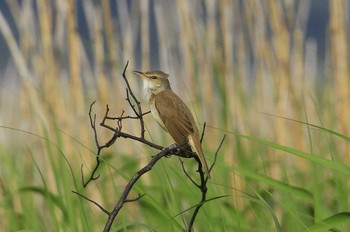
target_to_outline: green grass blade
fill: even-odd
[[[330,231],[328,230],[335,228],[333,227],[339,226],[346,223],[350,223],[350,212],[342,212],[337,214],[336,214],[329,217],[311,226],[304,230],[304,232],[319,232]]]
[[[343,139],[348,142],[350,142],[350,137],[346,136],[345,135],[340,133],[333,130],[328,129],[317,125],[315,124],[310,123],[298,120],[285,117],[275,115],[264,113],[264,114],[275,117],[284,119],[290,121],[303,124],[307,126],[309,126],[315,128],[319,130],[330,134]]]
[[[306,199],[312,199],[312,193],[303,188],[292,186],[282,181],[276,180],[267,176],[253,172],[247,169],[239,167],[232,167],[234,168],[229,168],[240,173],[247,177],[254,179],[260,182],[271,186],[277,189],[288,192]]]
[[[311,153],[301,151],[294,148],[281,145],[262,139],[254,137],[244,135],[240,134],[239,136],[241,137],[257,143],[263,144],[276,149],[286,152],[305,159],[331,169],[338,171],[347,175],[350,175],[350,168],[347,166],[341,163],[339,163],[335,161],[326,159],[319,156],[317,156]]]

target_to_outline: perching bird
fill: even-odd
[[[209,169],[200,144],[200,135],[193,116],[191,112],[184,102],[172,90],[168,78],[169,75],[161,71],[149,71],[145,72],[133,71],[134,74],[142,78],[144,85],[144,89],[147,101],[150,106],[150,109],[153,116],[162,128],[168,132],[174,140],[177,145],[187,144],[187,149],[189,149],[188,142],[198,155],[198,156],[208,178],[210,178]]]

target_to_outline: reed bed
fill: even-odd
[[[97,100],[94,109],[98,121],[103,115],[107,103],[116,117],[125,109],[127,114],[132,114],[125,100],[125,86],[121,76],[125,63],[129,60],[128,78],[138,96],[142,98],[141,82],[132,76],[131,70],[161,69],[169,74],[174,91],[180,95],[195,113],[199,126],[208,123],[203,146],[210,163],[223,134],[228,136],[214,172],[209,192],[212,197],[226,195],[213,203],[208,202],[197,222],[196,231],[303,231],[315,231],[325,218],[330,218],[326,224],[343,229],[349,229],[349,198],[350,106],[349,41],[348,2],[343,0],[329,1],[329,22],[327,26],[325,56],[321,58],[321,48],[315,39],[306,37],[308,18],[313,6],[310,1],[283,0],[279,1],[264,1],[208,0],[192,1],[124,0],[112,1],[6,0],[0,7],[0,32],[9,55],[0,74],[0,205],[0,231],[13,231],[23,229],[66,231],[100,231],[106,218],[97,208],[73,194],[71,190],[79,191],[111,208],[129,177],[156,152],[130,141],[122,141],[104,154],[104,164],[100,169],[101,178],[86,189],[82,189],[80,167],[88,174],[95,161],[95,145],[87,114],[91,102]],[[149,194],[139,202],[130,203],[117,221],[115,229],[133,231],[177,231],[186,226],[187,213],[179,213],[197,203],[198,197],[186,179],[177,160],[173,158],[162,162],[136,189]],[[148,117],[146,121],[148,138],[163,145],[170,143],[153,119]],[[128,131],[138,133],[138,124],[124,124]],[[102,141],[111,135],[101,129],[99,135]]]

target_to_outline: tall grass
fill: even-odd
[[[347,0],[329,1],[329,22],[327,34],[326,57],[318,57],[320,47],[315,40],[305,36],[311,1],[236,1],[232,0],[170,1],[107,1],[7,0],[0,10],[0,33],[11,56],[1,72],[0,101],[0,231],[13,231],[27,229],[46,231],[100,231],[106,219],[105,215],[94,206],[73,194],[71,190],[78,191],[111,209],[128,180],[155,151],[129,141],[121,140],[103,155],[103,164],[99,171],[101,177],[86,189],[82,189],[80,167],[87,175],[95,161],[95,146],[87,115],[90,102],[98,100],[94,109],[98,121],[103,116],[105,104],[109,104],[112,113],[118,116],[124,108],[131,115],[125,100],[125,85],[120,77],[126,61],[130,61],[130,70],[161,69],[168,73],[174,90],[184,99],[195,113],[200,128],[206,121],[208,126],[203,145],[210,162],[223,133],[228,135],[209,186],[209,196],[213,199],[204,206],[195,224],[196,231],[323,231],[333,227],[343,231],[349,230],[349,171],[350,87]],[[191,210],[186,211],[199,201],[199,194],[185,177],[177,158],[164,160],[139,183],[132,194],[147,193],[140,201],[128,204],[117,218],[114,230],[127,231],[180,231],[186,227]],[[150,117],[146,117],[148,138],[165,145],[171,142]],[[131,84],[141,99],[141,83],[127,72]],[[137,123],[123,125],[130,132],[138,133]],[[101,141],[109,136],[107,132],[98,130]],[[192,161],[185,161],[190,173],[194,168]]]

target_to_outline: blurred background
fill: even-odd
[[[344,0],[282,0],[278,1],[202,0],[191,1],[151,0],[0,0],[0,205],[0,231],[14,231],[22,229],[66,231],[101,231],[107,217],[93,205],[73,194],[71,190],[78,191],[112,209],[125,185],[135,172],[158,152],[132,141],[120,139],[102,154],[103,163],[98,172],[102,177],[83,190],[81,180],[81,165],[85,177],[91,172],[96,160],[96,147],[88,116],[90,104],[96,99],[93,109],[99,125],[108,103],[111,116],[119,116],[124,109],[127,115],[134,115],[126,102],[125,85],[121,77],[126,61],[130,62],[126,74],[145,111],[149,108],[143,99],[142,82],[130,74],[132,70],[162,70],[169,74],[173,90],[180,95],[195,114],[200,129],[207,123],[203,146],[210,164],[223,134],[227,135],[209,184],[209,197],[226,196],[204,205],[195,227],[196,231],[291,231],[312,230],[312,226],[330,217],[349,211],[350,113],[349,38],[349,3]],[[140,201],[128,204],[117,218],[114,231],[181,231],[188,224],[190,212],[182,212],[199,202],[200,194],[184,175],[177,157],[163,161],[142,180],[132,194],[147,193]],[[164,146],[172,142],[151,117],[146,117],[147,139]],[[127,132],[139,135],[139,123],[125,120],[123,127]],[[100,143],[105,143],[112,134],[98,127]],[[349,229],[349,214],[341,214],[345,224],[338,228]],[[185,160],[190,170],[195,174],[195,164]]]

